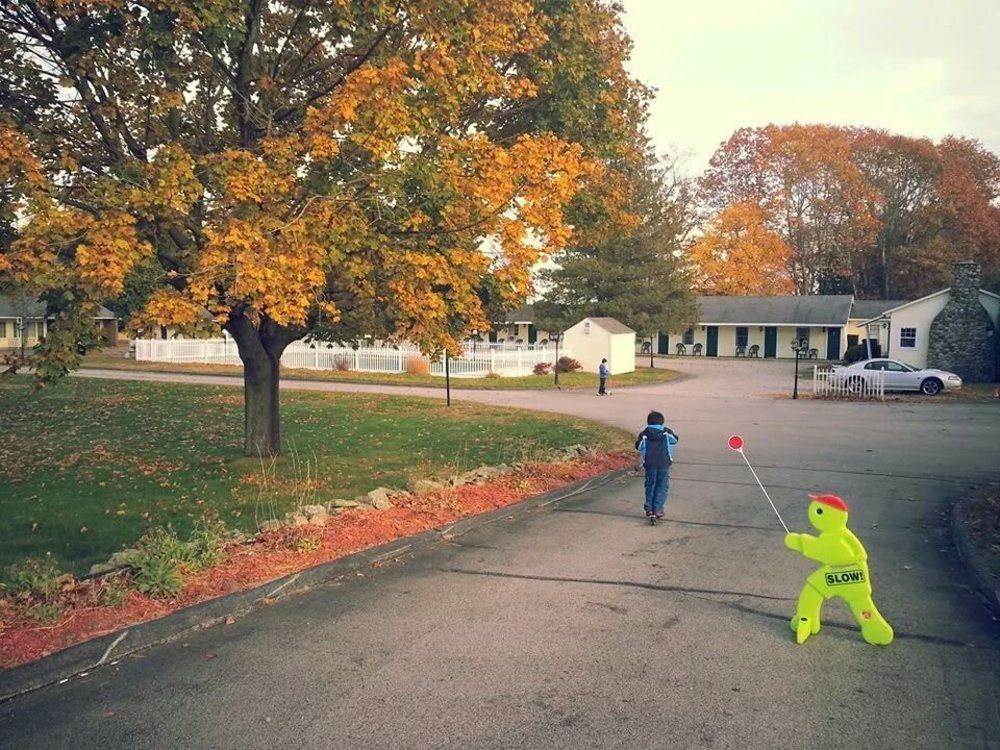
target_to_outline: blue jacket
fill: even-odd
[[[679,438],[671,429],[661,425],[649,425],[638,435],[635,445],[636,449],[644,456],[643,465],[647,468],[662,468],[670,466],[673,462],[674,446],[679,442]]]
[[[606,378],[609,373],[607,365],[602,362],[599,367],[599,374],[601,378]]]

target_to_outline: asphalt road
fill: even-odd
[[[466,392],[472,399],[553,409],[639,429],[648,407],[661,406],[681,438],[664,524],[651,529],[641,518],[641,482],[637,476],[539,511],[438,542],[363,576],[288,599],[251,616],[145,652],[79,679],[0,705],[0,748],[723,748],[1000,748],[1000,628],[974,595],[950,545],[946,515],[949,504],[975,482],[1000,479],[1000,404],[921,403],[865,404],[778,401],[760,396],[784,368],[748,389],[722,370],[678,383],[619,391],[607,398],[576,392],[545,394]],[[751,459],[792,529],[806,530],[806,492],[837,492],[851,504],[851,526],[868,548],[877,605],[896,629],[896,641],[885,649],[863,643],[843,603],[827,604],[822,633],[797,647],[787,623],[811,563],[783,547],[780,527],[742,462],[724,446],[732,432],[744,434]]]

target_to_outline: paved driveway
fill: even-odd
[[[0,748],[64,748],[993,748],[1000,747],[1000,632],[972,592],[951,548],[945,517],[950,502],[975,482],[997,478],[1000,409],[991,404],[842,404],[782,401],[733,395],[699,396],[695,380],[620,392],[606,399],[587,394],[467,393],[476,400],[536,406],[638,428],[647,407],[662,406],[681,436],[666,524],[651,529],[639,517],[639,477],[430,547],[367,575],[292,598],[227,627],[215,628],[0,707]],[[852,506],[852,526],[869,548],[877,604],[897,630],[897,642],[883,650],[863,644],[842,604],[827,605],[823,632],[803,646],[795,646],[787,622],[810,564],[783,547],[781,530],[746,470],[723,445],[731,431],[745,434],[750,455],[791,527],[805,530],[805,492],[820,490],[841,493]]]

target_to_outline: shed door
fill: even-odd
[[[841,329],[838,327],[829,327],[827,330],[827,350],[826,359],[832,361],[840,359],[841,345]]]

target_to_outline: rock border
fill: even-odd
[[[951,532],[960,559],[972,578],[976,589],[995,618],[1000,619],[1000,582],[990,575],[987,568],[970,535],[966,523],[966,508],[974,494],[969,494],[959,499],[953,506],[951,513]]]
[[[33,662],[0,672],[0,704],[45,687],[87,675],[93,670],[115,663],[120,659],[160,644],[175,640],[195,631],[232,621],[283,598],[304,592],[441,540],[454,538],[477,528],[500,520],[518,517],[610,483],[628,474],[633,469],[625,468],[602,473],[492,511],[470,516],[443,527],[433,529],[306,569],[253,588],[212,599],[130,627],[85,641]]]

